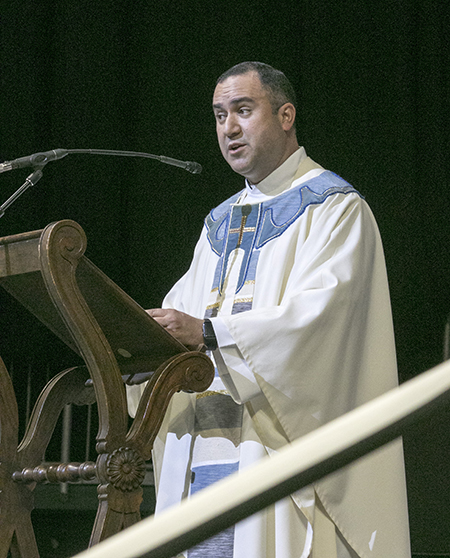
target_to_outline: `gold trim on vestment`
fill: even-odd
[[[226,390],[219,390],[215,391],[207,391],[200,393],[197,394],[196,399],[200,399],[204,397],[215,395],[232,395]]]

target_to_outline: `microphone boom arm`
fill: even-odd
[[[164,156],[156,155],[143,152],[95,149],[70,149],[65,151],[69,154],[80,154],[103,155],[107,155],[131,157],[137,157],[154,159],[163,163],[179,167],[184,169],[194,174],[200,174],[202,170],[201,164],[191,161],[183,161]]]
[[[82,154],[122,156],[148,158],[157,160],[161,162],[182,168],[193,174],[199,174],[202,170],[202,166],[198,163],[191,161],[183,161],[164,156],[160,156],[142,152],[112,150],[92,149],[56,149],[48,152],[37,153],[28,157],[24,157],[11,161],[7,161],[0,164],[0,173],[18,168],[29,167],[33,167],[34,171],[28,176],[24,184],[5,202],[0,207],[0,219],[4,214],[6,209],[22,194],[30,187],[35,185],[42,176],[42,169],[48,162],[62,158],[69,154]]]
[[[169,157],[161,156],[142,152],[98,149],[56,149],[50,151],[38,153],[26,157],[22,157],[11,161],[0,163],[0,173],[6,172],[14,169],[26,167],[41,168],[49,162],[63,158],[69,154],[111,155],[116,156],[137,157],[153,159],[168,164],[182,168],[194,174],[198,174],[202,172],[202,166],[198,163],[191,161],[183,161]]]

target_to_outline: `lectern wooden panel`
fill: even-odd
[[[98,477],[99,505],[90,543],[94,544],[138,520],[146,462],[150,457],[152,445],[172,395],[178,391],[204,391],[212,381],[214,373],[210,359],[200,351],[190,351],[169,334],[85,256],[86,238],[82,228],[74,221],[64,220],[49,225],[43,230],[0,238],[0,284],[82,358],[86,366],[64,370],[50,381],[38,398],[23,439],[18,446],[18,424],[17,405],[12,384],[4,364],[0,360],[0,558],[6,557],[10,548],[13,556],[34,558],[38,556],[30,515],[33,508],[33,489],[36,482],[69,482]],[[41,462],[62,408],[69,402],[86,403],[97,401],[99,420],[96,463],[46,465]],[[149,378],[135,418],[129,431],[124,378],[131,383],[135,374],[144,374]]]

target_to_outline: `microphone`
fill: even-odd
[[[0,173],[1,173],[19,168],[32,167],[42,167],[50,161],[56,160],[65,157],[68,153],[68,151],[64,149],[56,149],[54,150],[38,153],[28,156],[19,158],[12,161],[7,161],[0,164]]]
[[[62,158],[69,154],[113,155],[118,156],[139,157],[155,159],[166,164],[182,168],[193,174],[200,174],[202,171],[202,167],[199,163],[191,161],[182,161],[168,157],[155,155],[141,152],[127,151],[92,149],[57,149],[39,153],[9,161],[0,164],[0,173],[12,170],[19,168],[30,167],[42,168],[46,164],[51,161],[57,160]]]
[[[199,163],[191,161],[182,161],[168,157],[160,156],[160,161],[167,164],[183,168],[193,174],[200,174],[202,171],[202,167]]]

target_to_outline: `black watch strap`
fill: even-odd
[[[203,323],[203,342],[207,349],[208,350],[214,350],[218,348],[217,340],[212,323],[209,319],[205,319]]]

